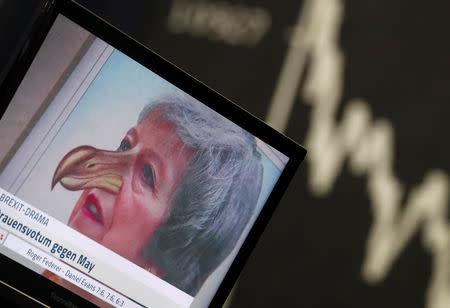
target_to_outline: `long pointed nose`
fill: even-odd
[[[59,181],[63,187],[69,190],[81,190],[89,188],[99,188],[114,193],[118,192],[122,184],[122,178],[128,167],[129,159],[131,155],[130,151],[122,152],[108,151],[100,150],[90,146],[80,146],[68,152],[60,162],[54,173],[51,187],[53,188]]]

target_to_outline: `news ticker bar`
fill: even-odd
[[[25,258],[79,287],[115,307],[130,308],[142,308],[142,306],[130,300],[126,297],[119,293],[93,279],[70,266],[53,257],[12,234],[8,234],[6,231],[0,230],[0,232],[6,239],[3,244],[6,247]]]
[[[56,260],[62,260],[82,273],[85,272],[104,285],[114,289],[141,304],[148,307],[188,308],[193,301],[193,297],[178,289],[126,259],[99,244],[54,218],[47,215],[38,209],[24,202],[15,196],[0,188],[0,215],[5,215],[27,226],[26,233],[23,228],[19,231],[17,224],[8,225],[2,221],[5,216],[0,219],[0,227],[31,245],[46,253],[50,256],[54,255]],[[72,253],[77,255],[77,261],[81,256],[88,257],[91,264],[96,266],[91,269],[67,258],[67,252],[64,258],[56,250],[52,250],[57,243],[58,248],[63,247]],[[44,225],[34,219],[38,214],[48,216],[48,222]],[[6,205],[4,195],[15,200]],[[38,242],[38,233],[40,241],[45,237],[52,245],[45,245],[45,238],[43,242]],[[36,213],[34,217],[28,213]],[[31,228],[34,232],[29,232]]]

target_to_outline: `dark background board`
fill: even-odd
[[[0,0],[0,37],[1,41],[0,48],[0,83],[2,82],[8,69],[12,65],[14,58],[18,51],[32,25],[31,21],[36,17],[39,10],[41,1],[37,0],[21,1],[14,1]]]
[[[424,239],[425,222],[420,223],[400,251],[384,278],[374,284],[369,284],[362,274],[370,228],[374,224],[373,198],[368,190],[369,178],[367,174],[354,174],[347,159],[339,169],[328,193],[319,195],[311,190],[312,161],[308,160],[302,165],[247,264],[236,287],[231,307],[417,307],[438,308],[426,300],[437,270],[446,272],[436,264],[437,256],[442,256],[429,248]],[[343,121],[342,115],[353,98],[362,99],[371,114],[371,126],[379,120],[386,121],[393,130],[392,172],[403,185],[403,193],[395,222],[400,220],[407,209],[406,203],[413,189],[421,185],[429,172],[437,169],[444,180],[450,173],[450,107],[450,41],[447,37],[450,31],[449,4],[445,1],[370,1],[344,0],[342,23],[335,25],[338,37],[335,47],[341,50],[344,62],[341,78],[343,90],[336,113],[332,119],[337,126]],[[184,0],[157,1],[137,0],[128,1],[80,0],[79,2],[175,64],[262,119],[266,117],[289,46],[288,38],[306,1],[238,1],[212,0],[206,1]],[[39,0],[0,0],[2,19],[0,53],[1,72],[5,70]],[[313,58],[308,55],[285,134],[308,147],[306,138],[314,121],[314,106],[304,97],[305,83],[313,69]],[[170,22],[171,11],[180,3],[198,13],[188,24],[174,32]],[[250,19],[258,21],[261,40],[254,42],[255,32],[237,33],[249,25],[242,22]],[[206,16],[214,16],[213,20],[230,20],[229,27],[214,25]],[[194,30],[197,25],[210,26],[210,32]],[[440,294],[450,294],[450,287],[444,287]],[[266,31],[261,23],[268,20],[269,25]],[[446,209],[449,205],[448,199],[444,198]],[[314,157],[314,152],[310,151],[307,156]],[[448,182],[443,187],[450,191]],[[329,5],[338,2],[330,0]]]

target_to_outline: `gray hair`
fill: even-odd
[[[154,234],[144,250],[144,256],[163,272],[163,279],[194,297],[204,281],[230,253],[236,244],[255,209],[260,192],[263,173],[260,154],[256,149],[255,137],[211,109],[183,93],[174,93],[170,95],[162,97],[146,106],[139,115],[138,123],[144,120],[156,108],[163,110],[162,116],[175,125],[176,131],[183,142],[193,150],[193,155],[177,191],[172,208],[166,220]]]

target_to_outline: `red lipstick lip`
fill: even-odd
[[[83,214],[84,214],[88,217],[94,221],[98,223],[103,224],[103,215],[101,207],[99,202],[96,196],[92,193],[90,193],[86,198],[84,205],[82,209]],[[91,213],[88,208],[87,209],[88,204],[93,204],[96,208],[99,214],[100,218],[100,220]]]

